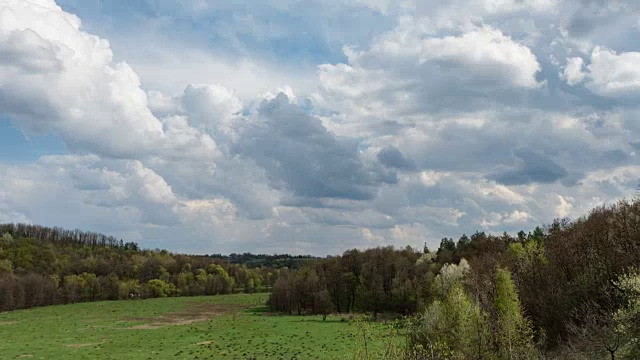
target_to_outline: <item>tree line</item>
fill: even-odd
[[[532,359],[543,358],[582,359],[587,358],[640,359],[640,277],[637,268],[640,264],[640,198],[595,208],[586,216],[576,219],[557,219],[547,226],[539,227],[528,233],[493,235],[480,232],[457,239],[444,238],[436,250],[386,247],[364,250],[349,250],[341,256],[314,261],[295,271],[282,271],[274,286],[268,304],[272,311],[290,314],[321,314],[360,311],[370,312],[375,319],[380,312],[393,312],[407,315],[406,328],[407,340],[406,357],[416,359]]]
[[[48,305],[104,300],[132,299],[154,297],[211,295],[228,293],[265,291],[272,287],[279,276],[280,270],[273,267],[250,267],[240,263],[232,264],[224,260],[208,256],[174,254],[164,250],[152,250],[140,249],[137,243],[119,241],[112,237],[94,233],[22,224],[2,224],[0,228],[0,311],[4,311]]]
[[[216,254],[207,255],[210,257],[223,260],[232,264],[243,264],[250,268],[261,267],[281,268],[296,269],[302,266],[311,260],[316,260],[320,258],[307,255],[271,254],[262,254],[244,253],[240,254],[236,253],[232,253],[228,255]]]

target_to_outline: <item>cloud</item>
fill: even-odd
[[[488,229],[493,229],[510,225],[515,224],[523,224],[530,220],[530,216],[527,212],[515,210],[513,212],[509,213],[502,214],[493,212],[488,215],[488,217],[483,219],[480,224],[483,228]]]
[[[573,86],[578,84],[582,82],[587,75],[583,72],[583,68],[584,60],[581,58],[577,57],[575,58],[568,59],[566,67],[565,67],[561,76],[569,85]]]
[[[454,0],[445,2],[436,0],[422,1],[416,3],[416,12],[421,16],[429,18],[435,27],[440,28],[452,28],[464,26],[472,21],[485,21],[521,13],[528,16],[556,11],[559,3],[557,0],[479,0],[475,1],[459,0]]]
[[[559,216],[580,216],[594,206],[634,193],[640,173],[638,154],[640,139],[636,93],[637,5],[633,2],[500,0],[406,1],[266,1],[248,8],[229,2],[191,1],[116,2],[65,0],[32,1],[0,0],[0,121],[9,120],[26,135],[47,134],[64,142],[65,155],[47,156],[30,163],[0,156],[0,221],[22,221],[107,232],[152,247],[191,252],[281,252],[334,254],[351,247],[436,244],[442,238],[483,229],[494,232],[526,230]]]
[[[557,195],[557,198],[559,202],[555,209],[555,213],[558,217],[562,218],[567,217],[570,215],[573,208],[573,206],[571,202],[572,199],[561,195]]]
[[[208,85],[189,85],[185,90],[181,99],[183,108],[189,114],[189,118],[195,127],[211,127],[221,123],[228,122],[232,115],[241,111],[243,106],[240,100],[236,97],[234,93],[226,88],[215,84]]]
[[[540,66],[531,50],[525,46],[517,43],[498,30],[487,27],[486,27],[457,36],[427,39],[424,41],[420,61],[436,61],[442,66],[470,72],[470,76],[477,77],[482,80],[488,80],[516,87],[532,88],[539,86],[534,75],[540,70]]]
[[[516,149],[513,154],[518,160],[518,164],[516,168],[512,169],[504,170],[493,175],[492,178],[498,182],[507,185],[520,185],[534,183],[550,183],[561,179],[567,176],[568,172],[562,167],[549,158],[543,155],[529,150],[521,149]]]
[[[254,125],[246,130],[238,145],[238,152],[252,159],[267,172],[274,186],[281,184],[298,196],[312,198],[343,198],[359,200],[367,200],[373,197],[375,187],[385,183],[392,183],[396,181],[393,173],[386,172],[374,164],[366,164],[361,158],[358,151],[358,143],[352,140],[338,137],[328,131],[319,120],[309,115],[291,103],[286,95],[282,93],[272,100],[266,100],[260,105]]]
[[[380,163],[387,167],[405,170],[411,170],[415,168],[415,165],[412,160],[405,157],[400,150],[392,146],[387,146],[379,151],[377,154],[377,158]]]
[[[319,66],[321,91],[315,98],[318,106],[338,106],[339,110],[350,113],[357,112],[367,117],[388,117],[421,114],[455,108],[461,110],[472,108],[486,107],[490,104],[513,101],[527,92],[537,89],[542,85],[536,77],[541,68],[534,53],[527,47],[496,29],[486,26],[471,29],[455,35],[435,36],[421,29],[421,24],[413,20],[407,20],[400,23],[397,28],[375,39],[366,50],[344,49],[349,63],[326,64]]]
[[[80,223],[89,224],[98,222],[99,227],[114,226],[113,221],[121,221],[123,226],[150,224],[168,226],[176,222],[172,209],[178,201],[170,186],[160,176],[137,161],[118,160],[105,162],[94,156],[81,156],[67,155],[44,157],[36,163],[25,167],[13,166],[4,166],[0,176],[3,180],[2,192],[6,191],[5,204],[14,211],[22,214],[32,222],[74,228]]]
[[[166,131],[165,127],[173,127],[154,116],[148,106],[147,94],[141,89],[138,76],[126,62],[115,63],[108,41],[82,31],[80,19],[65,12],[52,1],[31,1],[1,0],[0,5],[0,16],[3,20],[0,28],[0,102],[5,114],[11,116],[15,124],[26,131],[37,133],[54,133],[60,136],[69,147],[112,157],[129,158],[147,154],[161,148],[176,157],[185,143],[202,148],[201,153],[209,151],[215,154],[213,141],[204,134],[186,131]],[[184,138],[191,134],[191,139]]]
[[[234,90],[245,99],[287,84],[297,91],[312,90],[318,58],[328,61],[336,61],[343,58],[341,50],[344,44],[367,43],[371,35],[387,30],[393,26],[398,2],[391,2],[388,7],[382,0],[345,0],[325,2],[310,0],[266,0],[247,4],[232,2],[190,0],[186,1],[144,1],[120,2],[77,0],[58,0],[62,7],[68,11],[76,13],[91,25],[91,31],[107,35],[118,58],[126,60],[140,76],[145,87],[173,94],[179,92],[191,83],[217,83]]]
[[[581,7],[569,20],[567,27],[569,34],[576,37],[585,37],[587,36],[600,26],[605,25],[614,19],[610,11],[605,8],[591,4],[591,6],[587,5]]]
[[[171,95],[182,93],[185,88],[192,84],[217,84],[233,91],[236,96],[247,102],[254,101],[255,97],[280,87],[289,86],[301,92],[309,92],[315,89],[315,66],[296,67],[271,63],[262,58],[251,58],[243,56],[238,58],[231,57],[227,54],[204,50],[190,44],[177,44],[169,39],[150,42],[143,38],[138,40],[124,39],[123,42],[131,41],[131,45],[123,46],[121,51],[125,56],[127,60],[140,76],[145,87]],[[159,41],[162,45],[158,46]]]
[[[587,87],[596,93],[603,96],[610,97],[637,97],[640,93],[640,52],[629,52],[617,54],[616,52],[604,48],[596,47],[591,54],[591,62],[587,67],[588,71],[585,75],[588,79]]]
[[[33,31],[28,29],[11,32],[0,47],[0,61],[8,66],[18,70],[23,68],[26,72],[39,73],[43,73],[62,70],[63,64],[58,58],[56,53],[63,51],[50,42],[48,42]]]

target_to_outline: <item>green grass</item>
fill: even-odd
[[[325,322],[320,316],[278,316],[267,313],[263,305],[268,294],[237,294],[207,297],[151,299],[146,300],[87,303],[39,308],[0,314],[0,359],[28,358],[37,359],[321,359],[352,358],[356,347],[361,346],[361,327],[348,321],[341,321],[341,316],[329,316]],[[387,327],[379,323],[369,327],[374,339],[368,345],[371,350],[384,346]]]

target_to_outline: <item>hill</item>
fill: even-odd
[[[0,311],[4,311],[45,305],[62,304],[89,301],[176,296],[191,296],[266,291],[275,283],[283,266],[299,266],[311,257],[291,257],[243,254],[239,257],[230,257],[176,254],[163,250],[140,249],[138,244],[95,233],[22,224],[0,224]]]

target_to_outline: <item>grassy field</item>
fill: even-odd
[[[339,316],[329,316],[325,322],[318,316],[277,316],[267,313],[264,305],[267,294],[238,294],[208,297],[151,299],[145,300],[87,303],[39,308],[0,314],[0,359],[28,358],[37,359],[339,359],[352,358],[356,347],[362,346],[362,326],[346,321]],[[385,324],[375,324],[368,327],[373,339],[367,343],[371,351],[382,348],[386,342],[385,337],[389,330]]]

